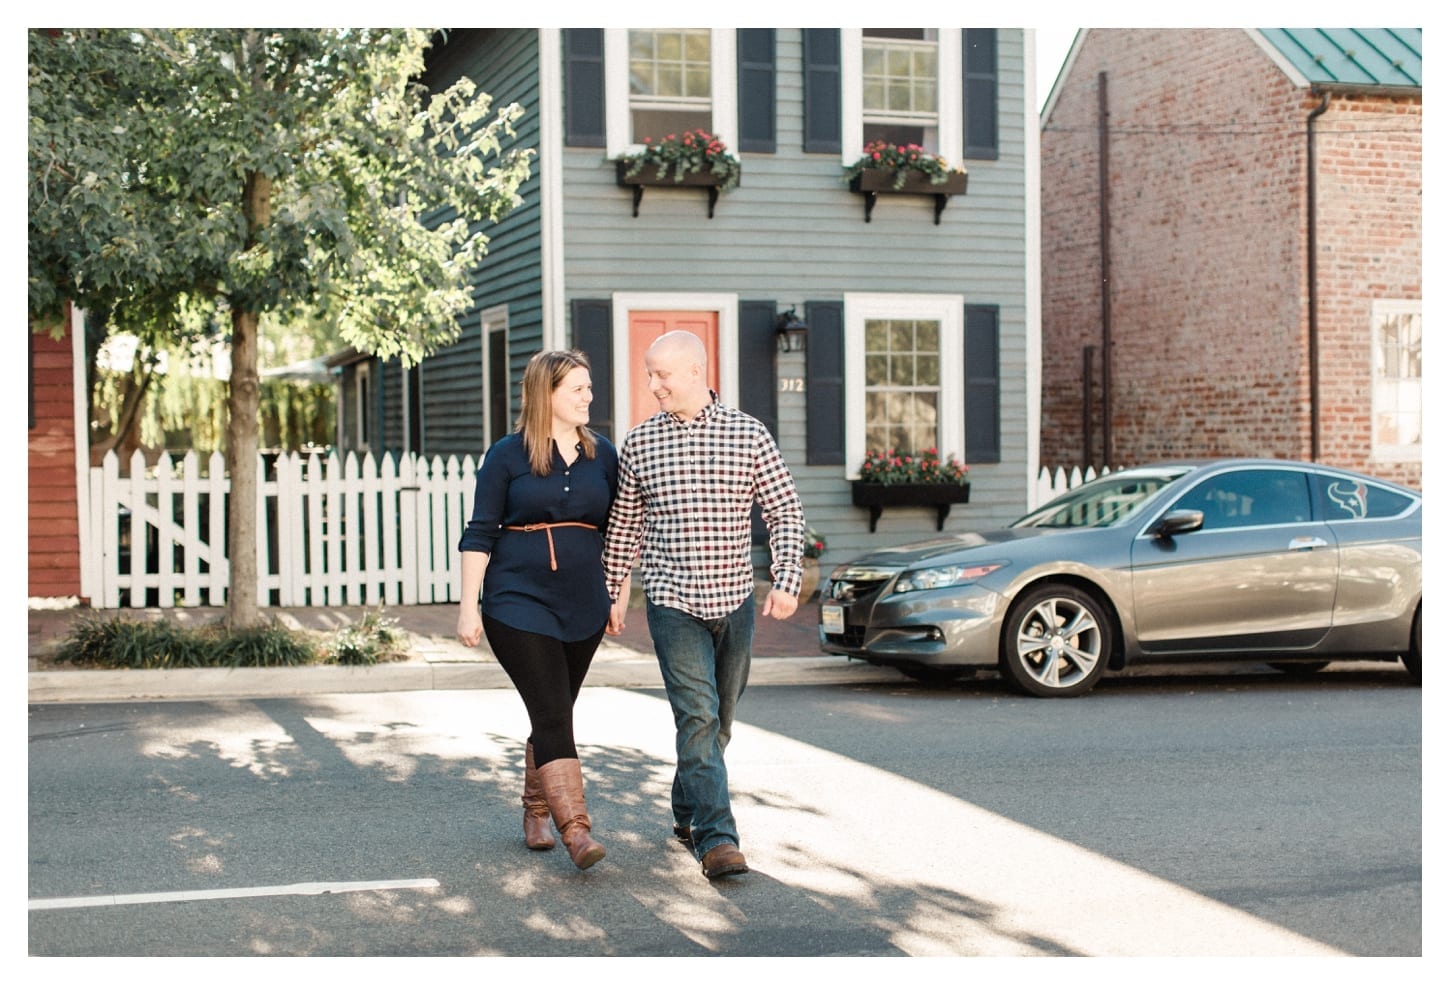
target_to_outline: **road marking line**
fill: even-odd
[[[224,889],[36,899],[29,900],[29,910],[43,910],[185,901],[291,895],[315,895],[395,889],[432,889],[440,886],[437,879],[421,879],[360,882],[311,882],[277,886],[243,887]]]

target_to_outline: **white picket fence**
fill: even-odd
[[[475,459],[346,455],[344,459],[292,453],[277,456],[271,466],[258,456],[258,601],[261,606],[409,605],[457,601],[457,544],[473,508]],[[89,556],[83,559],[83,581],[96,608],[202,606],[224,606],[230,574],[226,560],[226,499],[230,487],[221,453],[209,455],[204,476],[196,452],[188,452],[178,463],[164,453],[153,470],[138,451],[132,456],[128,476],[122,477],[114,451],[90,472]],[[1065,471],[1043,469],[1029,502],[1034,507],[1097,476],[1095,469]]]
[[[1111,469],[1103,468],[1100,472],[1089,466],[1085,471],[1075,467],[1069,473],[1060,467],[1055,470],[1041,469],[1033,495],[1029,496],[1028,509],[1032,510],[1059,495],[1099,476],[1107,474]]]
[[[457,601],[457,542],[471,514],[476,464],[472,457],[427,460],[413,456],[321,456],[279,455],[270,469],[258,458],[258,602],[263,606],[398,605]],[[90,472],[90,570],[83,574],[96,608],[224,605],[229,575],[226,559],[226,500],[230,485],[221,453],[212,453],[202,476],[197,454],[189,451],[178,463],[164,453],[153,470],[138,451],[131,459],[128,477],[121,477],[114,452]]]

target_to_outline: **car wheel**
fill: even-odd
[[[967,668],[931,666],[919,664],[902,664],[897,669],[904,675],[914,680],[931,684],[944,684],[953,682],[963,677],[970,676],[972,672]]]
[[[1421,683],[1421,616],[1420,611],[1417,607],[1412,626],[1410,645],[1408,651],[1402,655],[1402,661],[1413,681],[1417,684]]]
[[[1039,697],[1070,697],[1090,691],[1104,671],[1112,646],[1112,626],[1103,608],[1095,598],[1079,589],[1063,585],[1045,585],[1022,596],[1010,610],[1002,642],[1001,665],[1006,676],[1022,690]]]
[[[1271,668],[1289,675],[1306,675],[1318,672],[1329,665],[1329,661],[1317,661],[1295,662],[1289,661],[1279,662],[1271,661],[1266,664]]]

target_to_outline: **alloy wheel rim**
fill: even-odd
[[[1021,622],[1017,634],[1017,658],[1019,664],[1032,679],[1049,688],[1069,688],[1082,681],[1094,670],[1101,655],[1102,639],[1101,629],[1091,611],[1079,602],[1066,598],[1049,598],[1034,606]]]

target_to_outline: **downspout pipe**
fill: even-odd
[[[1317,168],[1314,121],[1328,109],[1331,94],[1314,86],[1310,93],[1322,96],[1320,104],[1310,111],[1306,119],[1306,190],[1307,262],[1308,358],[1310,436],[1310,460],[1317,463],[1320,459],[1320,428],[1319,347],[1317,262],[1317,199],[1316,176]]]
[[[1099,188],[1101,324],[1103,405],[1103,467],[1111,467],[1114,457],[1112,379],[1113,347],[1111,318],[1112,310],[1111,297],[1112,281],[1110,242],[1109,189],[1108,79],[1106,72],[1098,72]]]

